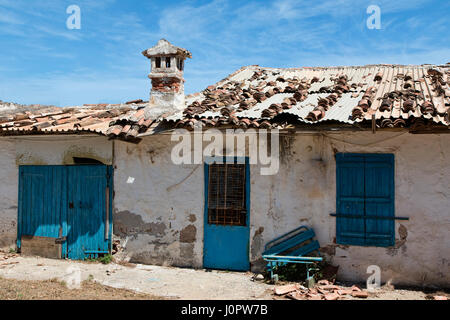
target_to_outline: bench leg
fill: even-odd
[[[270,272],[270,277],[272,282],[274,283],[278,282],[278,275],[273,273],[273,271],[274,267],[278,265],[277,262],[272,262],[272,260],[269,264]]]
[[[270,271],[271,281],[273,281],[273,264],[271,263]]]
[[[311,264],[306,264],[307,277],[306,282],[308,288],[311,288],[315,286],[315,284],[314,273],[311,277],[310,275],[310,271],[316,271],[320,269],[316,268],[310,268],[309,265]]]
[[[309,272],[310,268],[309,267],[309,263],[307,263],[306,266],[306,280],[310,279],[309,278]]]

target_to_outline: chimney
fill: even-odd
[[[167,40],[161,38],[155,46],[142,52],[142,54],[151,60],[151,71],[148,77],[151,79],[152,87],[150,94],[149,106],[154,113],[160,114],[182,110],[185,108],[184,81],[183,75],[184,63],[184,59],[193,57],[188,50],[174,46]]]

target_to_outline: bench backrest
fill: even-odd
[[[277,255],[289,250],[297,246],[306,241],[311,240],[316,236],[313,230],[305,226],[301,226],[273,240],[266,244],[265,249],[263,255]],[[289,253],[289,255],[298,256],[302,256],[319,249],[319,245],[318,241],[311,241],[311,242]]]

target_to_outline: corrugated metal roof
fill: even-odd
[[[415,66],[377,65],[350,67],[331,67],[278,69],[255,66],[243,67],[216,84],[210,86],[201,92],[186,96],[186,109],[172,114],[165,114],[158,119],[146,118],[145,108],[150,107],[147,102],[140,100],[131,101],[124,104],[100,104],[61,108],[35,105],[29,106],[21,106],[0,102],[0,134],[14,134],[92,132],[113,137],[128,139],[136,139],[142,134],[154,133],[157,125],[163,123],[169,128],[181,126],[193,127],[198,126],[221,126],[275,128],[301,123],[312,125],[330,121],[345,124],[352,124],[371,120],[374,114],[378,127],[406,127],[418,119],[425,120],[438,125],[450,126],[450,64],[438,66],[431,65]]]
[[[255,66],[244,67],[215,85],[210,86],[200,93],[188,96],[186,110],[164,119],[168,121],[177,121],[177,126],[192,125],[197,121],[202,121],[204,125],[221,125],[228,122],[235,125],[243,121],[244,127],[249,121],[255,124],[269,121],[276,127],[278,116],[285,114],[296,117],[297,121],[313,124],[325,121],[333,121],[350,124],[372,119],[373,113],[379,126],[405,126],[408,119],[427,119],[437,124],[450,126],[450,64],[438,66],[432,65],[412,66],[390,65],[377,65],[342,67],[329,67],[280,69]],[[295,98],[288,102],[285,98]]]

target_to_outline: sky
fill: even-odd
[[[151,84],[147,76],[150,71],[150,62],[140,52],[155,45],[160,38],[165,38],[173,44],[192,51],[192,58],[185,62],[185,94],[198,92],[224,78],[243,66],[255,64],[266,67],[291,67],[357,65],[388,63],[393,64],[443,64],[450,61],[450,1],[434,0],[322,0],[299,0],[257,1],[247,0],[182,1],[116,0],[49,0],[43,1],[21,0],[0,0],[0,100],[24,104],[40,104],[62,106],[70,106],[94,103],[119,103],[137,99],[148,100]],[[73,12],[66,9],[73,4],[80,8],[80,29],[69,29],[66,24]],[[379,7],[379,28],[368,28],[374,21],[374,12],[367,9],[371,4]]]

